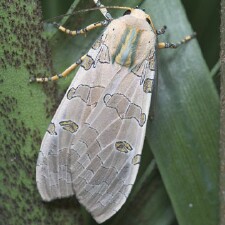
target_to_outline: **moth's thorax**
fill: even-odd
[[[109,47],[109,52],[113,63],[116,63],[126,67],[131,68],[144,60],[148,55],[151,49],[155,48],[156,40],[156,35],[153,29],[147,21],[139,16],[145,13],[138,9],[134,14],[126,15],[117,19],[113,20],[107,28],[105,32],[107,44]]]
[[[143,10],[139,9],[131,9],[131,13],[129,15],[134,17],[138,19],[145,20],[146,20],[147,17],[150,21],[151,20],[149,15],[144,12]]]

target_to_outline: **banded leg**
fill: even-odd
[[[106,19],[108,21],[114,20],[113,19],[111,15],[106,8],[101,8],[100,10],[103,15]],[[103,3],[102,5],[100,1],[101,0],[93,0],[95,3],[97,7],[104,7]]]
[[[176,48],[182,44],[184,44],[196,37],[196,33],[192,33],[194,34],[187,36],[182,40],[181,41],[176,43],[172,43],[162,42],[158,43],[158,47],[159,49],[168,48]]]
[[[73,64],[60,74],[55,75],[51,77],[50,77],[34,78],[34,77],[30,79],[30,82],[43,82],[41,83],[45,82],[58,80],[60,78],[68,76],[68,75],[82,63],[86,56],[86,53],[85,55],[81,57],[78,61]]]
[[[70,35],[75,36],[78,34],[83,34],[88,32],[89,31],[98,27],[105,26],[107,26],[109,22],[108,20],[103,20],[105,21],[101,21],[96,23],[91,24],[86,27],[85,28],[72,31],[56,23],[54,23],[54,27],[55,26],[61,31],[65,33]]]

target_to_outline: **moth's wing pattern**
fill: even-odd
[[[103,222],[109,218],[119,210],[126,200],[129,194],[136,177],[138,171],[145,134],[147,120],[151,98],[151,85],[156,71],[150,67],[150,61],[148,57],[144,62],[142,73],[145,73],[145,78],[143,82],[140,82],[140,77],[125,67],[118,71],[103,92],[96,107],[90,114],[82,127],[77,133],[71,143],[71,163],[70,167],[72,176],[73,189],[78,199],[87,209],[99,223]]]
[[[114,74],[116,74],[116,70],[112,69],[110,63],[110,59],[107,47],[104,44],[104,38],[107,36],[101,36],[93,45],[71,84],[68,90],[56,112],[48,128],[43,140],[39,154],[36,169],[36,179],[38,188],[43,200],[48,201],[53,199],[65,197],[73,195],[74,191],[72,187],[71,176],[69,165],[70,155],[70,143],[76,134],[83,125],[91,111],[95,108],[103,91],[111,80]],[[102,70],[101,63],[104,63],[104,71],[110,70],[112,73],[106,75]]]
[[[155,70],[152,66],[155,62],[155,37],[149,27],[137,29],[126,25],[126,17],[110,23],[102,35],[91,48],[87,55],[54,116],[42,142],[37,164],[36,175],[37,185],[43,200],[49,201],[53,199],[65,197],[75,194],[79,200],[93,216],[97,222],[104,222],[119,210],[126,200],[135,181],[138,169],[144,140]],[[147,41],[149,45],[137,45],[137,36],[140,40]],[[122,41],[126,36],[127,44]],[[122,38],[117,38],[119,33]],[[134,53],[132,46],[136,49]],[[140,34],[145,31],[145,35]],[[154,52],[149,52],[151,48]],[[123,63],[127,63],[125,67]]]

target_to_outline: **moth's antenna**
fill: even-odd
[[[72,13],[64,14],[63,14],[59,16],[53,17],[49,19],[44,20],[44,22],[50,22],[50,20],[53,20],[61,18],[67,16],[75,15],[81,13],[83,13],[91,11],[99,10],[104,8],[111,9],[115,9],[128,10],[132,9],[130,7],[116,6],[104,6],[102,7],[97,7],[86,9],[76,11]]]

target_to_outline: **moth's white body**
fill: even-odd
[[[92,214],[96,221],[100,223],[105,221],[117,212],[125,202],[135,181],[138,170],[144,139],[151,98],[152,84],[155,74],[155,62],[156,34],[154,30],[146,20],[146,14],[138,9],[134,9],[130,15],[126,15],[112,21],[89,51],[54,116],[44,137],[38,159],[36,177],[38,189],[44,201],[48,201],[73,195],[75,194],[80,203]]]

